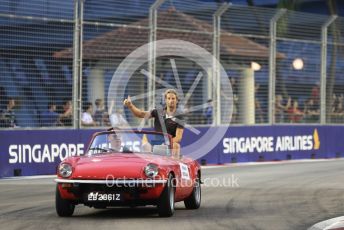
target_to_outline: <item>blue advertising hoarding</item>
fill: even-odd
[[[297,126],[288,125],[284,126],[262,126],[240,127],[197,127],[201,134],[196,134],[185,128],[182,146],[187,146],[198,140],[209,129],[223,129],[225,134],[212,149],[198,159],[201,162],[209,164],[220,164],[240,162],[274,161],[279,160],[302,159],[312,159],[342,157],[344,150],[344,142],[342,138],[344,135],[344,126]],[[5,130],[0,132],[0,177],[8,177],[18,175],[31,175],[54,174],[60,161],[69,156],[79,155],[83,154],[92,135],[96,130]]]

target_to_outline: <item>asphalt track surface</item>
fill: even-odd
[[[60,218],[55,214],[54,200],[55,184],[52,179],[0,180],[0,229],[64,229],[83,230],[90,229],[94,230],[113,229],[172,229],[177,230],[188,229],[305,229],[322,220],[344,215],[344,160],[324,161],[295,163],[291,162],[266,165],[254,165],[208,168],[203,170],[203,180],[207,183],[202,186],[202,204],[199,210],[186,210],[183,203],[177,203],[175,215],[169,218],[159,218],[154,207],[138,208],[116,208],[104,210],[98,210],[79,205],[72,218]]]

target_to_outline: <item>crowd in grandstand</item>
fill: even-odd
[[[291,97],[285,98],[281,95],[277,95],[275,103],[275,123],[318,123],[320,120],[320,98],[313,95],[311,95],[300,107],[298,99],[292,99]],[[338,95],[333,93],[333,97],[331,105],[331,111],[329,111],[331,122],[343,122],[344,116],[343,101],[344,103],[344,95],[342,94]]]
[[[320,120],[320,97],[318,85],[312,89],[310,96],[305,100],[300,103],[300,100],[287,95],[277,94],[275,100],[275,123],[318,123]],[[83,104],[83,112],[81,116],[81,122],[82,126],[87,127],[106,126],[127,127],[128,123],[123,114],[123,110],[119,109],[113,110],[113,106],[114,102],[112,102],[110,107],[111,114],[108,114],[107,109],[105,108],[103,99],[98,99],[94,102],[94,106],[90,101]],[[49,102],[45,111],[39,114],[39,123],[41,127],[54,127],[58,126],[71,127],[73,124],[73,112],[71,99],[68,98],[63,100],[63,104],[59,105],[54,102]],[[16,109],[20,103],[18,103],[16,98],[8,98],[6,103],[1,103],[0,122],[0,127],[18,127]],[[343,122],[344,118],[344,94],[333,94],[330,113],[331,122]],[[198,116],[197,124],[213,124],[213,103],[210,98],[202,112],[202,116]],[[232,83],[234,93],[232,123],[234,124],[238,123],[238,112],[239,102],[237,94],[237,89],[234,80]],[[266,114],[263,109],[260,102],[256,96],[255,103],[256,123],[264,123],[264,114]],[[185,115],[185,120],[191,122],[193,114],[188,112],[191,106],[187,104],[183,108]],[[258,84],[255,91],[260,89]]]
[[[319,100],[315,100],[311,98],[304,102],[303,107],[299,106],[299,103],[297,99],[293,99],[289,96],[288,99],[284,100],[282,95],[276,95],[275,112],[275,119],[276,123],[282,123],[286,122],[295,123],[303,123],[301,122],[315,123],[319,121],[320,110],[319,107]]]

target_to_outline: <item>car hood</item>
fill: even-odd
[[[175,163],[172,159],[168,157],[145,154],[121,153],[114,153],[112,154],[104,154],[93,156],[88,156],[80,157],[73,162],[73,173],[72,177],[75,179],[97,179],[116,178],[123,179],[140,178],[144,178],[144,167],[149,163],[155,163],[160,167],[168,165],[175,164]]]

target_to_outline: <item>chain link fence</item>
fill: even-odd
[[[72,120],[68,115],[69,108],[68,103],[72,98],[73,79],[72,68],[73,64],[72,59],[61,59],[53,57],[53,53],[67,46],[73,46],[73,32],[74,28],[73,11],[73,4],[66,4],[56,3],[54,7],[36,2],[29,3],[28,1],[19,2],[9,1],[1,1],[0,24],[0,76],[0,93],[1,111],[0,126],[3,128],[11,128],[15,127],[26,128],[36,128],[46,126],[72,126]],[[61,114],[61,119],[57,119],[58,113]]]
[[[19,2],[10,0],[1,2],[0,13],[0,94],[1,111],[0,128],[102,127],[117,126],[151,126],[149,122],[142,123],[123,107],[122,100],[130,95],[135,105],[145,111],[164,104],[163,92],[168,87],[177,88],[181,101],[179,106],[190,125],[248,125],[271,124],[344,124],[344,60],[343,56],[344,40],[343,36],[344,22],[342,17],[320,15],[275,9],[200,2],[190,0],[182,2],[164,1],[109,1],[77,0],[67,3],[48,1]],[[126,81],[116,81],[123,90],[121,97],[113,97],[111,85],[113,77],[121,62],[133,51],[144,44],[160,39],[178,39],[196,44],[215,56],[219,60],[228,76],[233,92],[232,105],[228,105],[222,100],[225,90],[219,82],[218,67],[215,63],[212,68],[203,69],[201,65],[181,56],[164,56],[155,58],[154,46],[147,50],[147,57]],[[224,112],[233,105],[231,116]],[[155,61],[147,61],[151,56]]]

